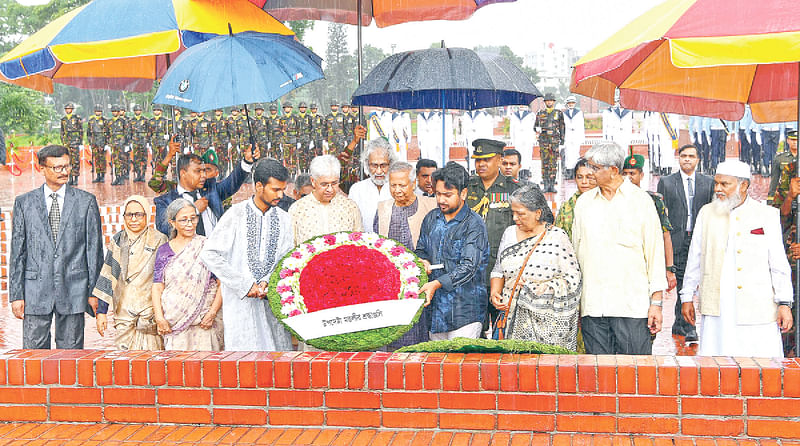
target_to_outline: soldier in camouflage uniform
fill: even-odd
[[[106,152],[105,148],[109,141],[109,136],[108,121],[102,116],[103,112],[103,106],[98,104],[94,109],[95,114],[88,119],[86,131],[87,135],[87,139],[91,147],[93,164],[93,168],[96,175],[92,182],[97,183],[104,182],[104,178],[106,170]]]
[[[111,184],[114,185],[122,185],[126,179],[128,166],[126,148],[128,136],[128,129],[127,122],[124,118],[120,116],[120,107],[117,105],[112,105],[112,117],[108,124],[110,137],[111,155],[111,160],[113,168],[114,179]]]
[[[253,138],[257,147],[259,148],[261,157],[275,157],[272,153],[276,146],[271,144],[269,131],[270,127],[270,118],[263,116],[264,108],[263,104],[255,104],[255,116],[250,118],[250,129],[253,133]]]
[[[239,150],[241,134],[238,127],[238,122],[240,114],[240,110],[238,106],[231,107],[231,113],[227,120],[228,132],[230,136],[230,141],[231,145],[229,153],[232,167],[240,160],[240,152]]]
[[[269,142],[269,152],[265,155],[262,150],[262,156],[266,156],[268,156],[278,160],[283,160],[283,154],[281,146],[283,138],[283,132],[280,124],[281,122],[281,117],[278,113],[278,107],[274,104],[270,104],[269,109],[269,115],[266,119],[266,125],[265,127]]]
[[[300,102],[299,107],[299,113],[297,114],[298,124],[298,172],[306,172],[311,159],[313,157],[310,149],[312,121],[312,115],[307,112],[307,106],[305,102]]]
[[[144,178],[147,170],[148,149],[148,145],[151,139],[149,128],[149,120],[142,115],[142,107],[139,105],[134,105],[134,116],[130,119],[129,124],[133,162],[134,182],[145,182]]]
[[[556,192],[555,187],[555,181],[557,170],[559,147],[563,143],[563,139],[565,131],[565,122],[562,111],[554,109],[555,101],[555,96],[551,93],[547,93],[544,99],[546,108],[537,113],[534,127],[536,131],[539,144],[542,167],[542,173],[544,192]]]
[[[196,120],[191,123],[191,128],[194,153],[201,157],[212,145],[211,122],[205,115],[204,112],[199,112]]]
[[[350,110],[346,120],[346,137],[348,141],[352,139],[355,126],[359,124],[359,110],[357,106],[351,105],[349,106]]]
[[[80,147],[83,142],[83,122],[80,116],[73,114],[74,106],[72,103],[66,103],[64,109],[66,114],[61,120],[61,142],[69,151],[71,170],[68,184],[73,186],[77,184],[77,180],[80,173]]]
[[[185,121],[185,132],[186,146],[191,148],[192,153],[194,153],[194,147],[193,130],[194,124],[198,119],[198,113],[194,111],[190,111],[189,117]]]
[[[345,131],[344,127],[345,123],[345,116],[338,111],[338,104],[333,103],[330,105],[331,113],[326,116],[326,130],[329,154],[338,155],[343,150],[347,143],[345,139]]]
[[[227,176],[230,158],[229,151],[229,144],[231,140],[229,131],[228,120],[224,118],[222,109],[217,109],[213,112],[215,113],[211,126],[212,142],[217,155],[217,166],[219,170],[219,176],[221,179]]]
[[[593,171],[589,166],[585,158],[580,158],[576,164],[574,171],[575,182],[578,190],[567,200],[562,204],[555,219],[554,225],[564,230],[571,239],[572,235],[572,227],[574,220],[574,210],[577,200],[581,194],[597,186]]]
[[[283,116],[281,117],[280,124],[282,130],[283,136],[282,146],[283,150],[283,164],[292,172],[296,172],[298,164],[298,149],[299,121],[297,116],[292,113],[293,107],[291,103],[285,102],[283,105]]]
[[[313,143],[313,150],[312,157],[323,155],[323,147],[324,149],[323,141],[326,136],[326,124],[325,117],[317,113],[317,104],[312,103],[310,107],[311,136],[311,140]]]
[[[350,141],[352,138],[354,126],[354,121],[352,120],[352,116],[350,112],[350,104],[341,104],[340,107],[341,113],[343,116],[343,123],[344,137],[345,141]]]
[[[163,115],[163,106],[156,104],[153,107],[153,117],[149,121],[150,144],[152,149],[151,167],[155,170],[155,165],[165,158],[167,151],[167,144],[169,140],[169,122]]]
[[[771,204],[780,210],[781,223],[783,234],[783,238],[792,272],[792,281],[794,285],[797,272],[796,258],[800,258],[800,245],[795,243],[795,219],[797,211],[797,196],[800,192],[800,178],[797,177],[796,170],[798,148],[798,134],[796,130],[787,131],[786,143],[793,158],[789,163],[783,164],[778,184]],[[797,329],[796,324],[788,333],[782,334],[784,351],[785,356],[797,356],[794,331]],[[794,302],[795,308],[800,303],[795,289]]]

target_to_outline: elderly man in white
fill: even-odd
[[[361,157],[364,172],[369,172],[369,177],[356,183],[350,188],[349,196],[358,206],[361,215],[363,229],[370,230],[373,226],[373,222],[378,206],[378,202],[392,199],[388,182],[388,171],[392,164],[396,161],[396,157],[387,140],[382,138],[376,138],[367,142]]]
[[[750,198],[747,194],[750,184],[750,166],[738,160],[729,160],[718,165],[714,179],[715,199],[699,210],[690,247],[682,289],[680,293],[683,315],[689,323],[695,324],[694,296],[699,297],[699,307],[702,319],[698,354],[704,356],[735,356],[784,357],[780,332],[789,332],[793,323],[791,309],[793,298],[790,268],[784,250],[778,210]]]

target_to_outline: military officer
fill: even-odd
[[[559,147],[563,143],[563,139],[565,132],[565,123],[563,113],[559,110],[555,109],[555,96],[551,93],[547,93],[544,98],[545,105],[545,109],[539,111],[536,116],[534,127],[538,137],[542,167],[542,175],[544,192],[556,192],[555,187],[555,181],[557,170]]]
[[[103,116],[103,105],[97,104],[94,108],[94,115],[87,120],[87,139],[91,147],[94,173],[96,175],[92,182],[95,183],[104,182],[104,178],[106,170],[106,147],[109,142],[109,134],[108,121]]]
[[[70,172],[69,185],[77,185],[77,180],[80,173],[80,147],[83,142],[83,121],[79,115],[73,114],[74,108],[74,104],[70,102],[64,105],[65,115],[61,120],[61,142],[69,151],[71,170]]]
[[[298,122],[298,172],[306,172],[311,159],[313,157],[310,151],[312,121],[312,117],[311,113],[307,112],[307,106],[305,102],[300,102],[298,109],[299,113],[296,115]]]
[[[359,114],[358,107],[353,105],[349,105],[349,113],[347,113],[345,121],[345,136],[348,141],[352,139],[355,126],[359,123]],[[387,134],[390,133],[387,129]]]
[[[191,127],[194,150],[194,153],[200,156],[205,153],[212,146],[211,121],[206,117],[204,112],[198,112],[196,120],[192,122],[192,127]]]
[[[142,107],[138,104],[134,106],[134,116],[130,119],[129,124],[131,139],[131,147],[133,162],[134,182],[144,182],[144,178],[146,173],[146,167],[148,155],[148,145],[151,139],[149,129],[149,120],[142,115]]]
[[[325,117],[317,113],[317,104],[311,103],[311,140],[314,144],[314,149],[312,157],[323,155],[323,146],[322,142],[325,138]]]
[[[330,106],[331,113],[326,116],[326,131],[328,143],[328,150],[330,154],[338,155],[343,150],[347,143],[345,136],[345,118],[344,114],[339,112],[339,105],[333,102]]]
[[[797,156],[797,131],[786,131],[786,140],[785,144],[789,147],[789,150],[785,150],[775,156],[772,162],[768,195],[767,199],[769,203],[773,203],[776,191],[781,179],[782,174],[790,163],[796,162]]]
[[[152,150],[151,166],[154,170],[156,164],[160,162],[166,156],[167,150],[167,145],[169,138],[168,134],[169,130],[169,124],[167,120],[163,115],[163,107],[158,104],[153,104],[153,117],[149,121],[150,146]]]
[[[354,124],[350,111],[350,104],[340,104],[341,113],[343,116],[344,121],[343,125],[345,142],[351,140]]]
[[[299,121],[297,116],[292,113],[293,107],[291,103],[285,102],[283,105],[283,115],[280,120],[280,125],[283,136],[282,141],[283,163],[290,171],[295,172],[298,164],[298,149]]]
[[[215,109],[213,118],[211,122],[211,131],[212,145],[217,155],[217,164],[219,171],[219,179],[225,178],[228,172],[230,156],[229,151],[229,146],[231,139],[228,120],[224,117],[222,109]]]
[[[182,146],[188,141],[187,130],[187,120],[182,118],[182,111],[178,108],[174,108],[173,111],[174,120],[169,123],[170,133],[170,138],[175,138],[175,141],[181,142]]]
[[[283,160],[283,153],[281,147],[283,136],[283,132],[280,124],[281,120],[281,117],[278,113],[278,107],[274,104],[269,104],[269,115],[266,119],[265,130],[264,136],[262,136],[264,143],[264,148],[268,148],[268,150],[262,151],[262,156],[268,156],[279,160]]]
[[[111,154],[111,160],[113,168],[114,179],[111,184],[114,185],[122,185],[127,178],[128,166],[126,148],[128,136],[128,130],[127,121],[121,116],[119,105],[114,104],[111,109],[112,113],[112,117],[108,124],[110,138]]]

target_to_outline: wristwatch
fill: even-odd
[[[789,301],[785,302],[780,302],[779,301],[778,306],[782,306],[781,305],[789,307],[791,310],[793,307],[793,302]]]
[[[666,270],[673,273],[676,273],[676,268],[673,264],[672,266],[666,266]]]

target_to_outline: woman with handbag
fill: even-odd
[[[542,217],[544,210],[548,208],[547,200],[537,185],[527,185],[511,194],[511,207],[515,224],[505,230],[500,243],[498,260],[491,274],[491,302],[501,312],[496,323],[495,337],[533,341],[567,348],[573,350],[577,348],[577,337],[581,280],[581,273],[569,238],[563,230],[543,221]]]

